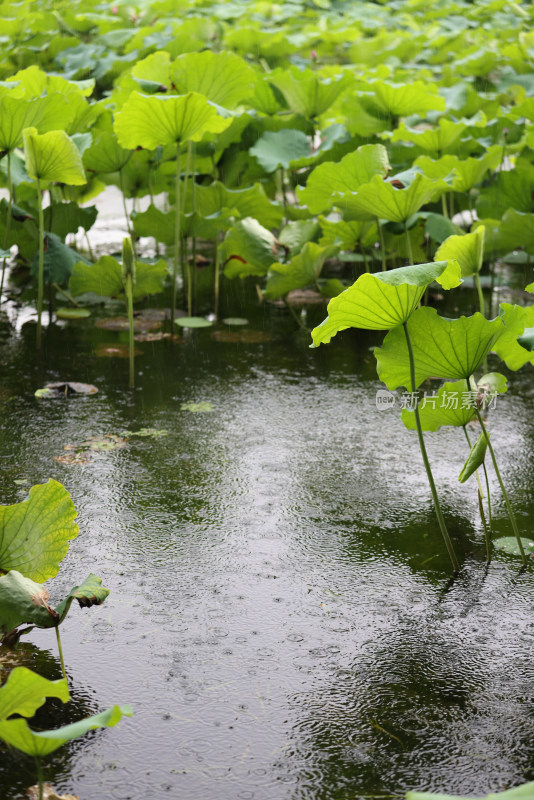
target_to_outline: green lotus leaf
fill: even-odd
[[[468,386],[467,381],[463,379],[455,382],[447,382],[442,385],[436,394],[428,396],[425,394],[419,404],[419,413],[422,431],[436,431],[445,426],[464,427],[476,416]],[[415,412],[403,407],[401,418],[406,428],[416,431]]]
[[[196,92],[205,97],[210,101],[226,108],[232,109],[248,98],[252,91],[256,76],[254,70],[248,65],[244,59],[232,52],[222,52],[216,53],[206,50],[198,53],[192,52],[178,56],[171,66],[171,79],[180,95],[190,92]]]
[[[437,92],[437,88],[427,82],[419,81],[412,81],[406,84],[402,83],[396,84],[378,80],[373,82],[368,86],[372,94],[368,100],[372,108],[392,116],[403,117],[415,114],[423,114],[428,111],[433,110],[445,111],[445,100]]]
[[[511,555],[522,556],[517,540],[515,536],[509,537],[500,537],[493,540],[495,548]],[[532,800],[534,788],[534,783],[530,783],[523,787],[517,787],[517,790],[510,790],[510,794],[507,792],[502,795],[491,795],[491,797],[496,797],[501,798],[505,795],[509,795],[511,800],[521,800]],[[521,541],[524,552],[532,557],[534,553],[534,541],[521,537]],[[527,787],[530,789],[521,795],[519,790]],[[512,796],[513,791],[518,792]]]
[[[335,198],[338,194],[357,191],[359,187],[370,182],[373,177],[377,175],[383,178],[387,176],[390,167],[386,148],[382,145],[363,145],[355,151],[344,156],[339,163],[327,162],[316,167],[310,174],[307,181],[306,187],[297,189],[299,200],[302,204],[307,205],[311,213],[315,214],[320,213],[336,205]]]
[[[521,340],[525,331],[534,324],[534,306],[524,307],[517,305],[502,303],[500,307],[500,314],[505,326],[505,330],[492,349],[505,363],[510,370],[518,370],[527,363],[534,364],[534,353],[528,345],[528,341],[524,343]]]
[[[55,309],[56,319],[70,320],[84,319],[91,316],[91,312],[89,309],[80,307],[74,307],[60,307]]]
[[[56,203],[44,209],[44,229],[53,233],[64,240],[69,233],[77,233],[80,227],[87,231],[92,227],[96,220],[98,212],[96,206],[84,207],[80,207],[76,202],[67,202],[65,203]]]
[[[325,260],[337,252],[337,247],[324,247],[312,242],[307,242],[301,252],[295,255],[288,264],[275,263],[270,266],[267,278],[267,283],[264,293],[265,298],[273,300],[284,296],[289,292],[298,288],[303,288],[315,283],[319,277]]]
[[[53,752],[64,744],[83,735],[88,731],[103,727],[113,727],[125,716],[133,716],[130,706],[115,706],[98,714],[54,730],[38,732],[31,730],[25,719],[12,719],[0,721],[0,738],[7,744],[35,758],[41,758]]]
[[[195,190],[195,210],[201,216],[208,217],[228,209],[234,211],[235,215],[242,218],[253,217],[263,226],[267,228],[277,228],[281,223],[284,213],[282,206],[271,202],[268,198],[262,185],[258,183],[244,189],[228,189],[223,183],[216,181],[208,186],[196,185]],[[191,187],[187,186],[185,208],[190,211],[192,207]]]
[[[510,207],[503,216],[499,231],[498,242],[505,252],[522,247],[527,253],[534,254],[534,214],[520,212]]]
[[[289,169],[291,162],[310,156],[310,138],[300,130],[285,129],[280,131],[266,131],[249,151],[251,155],[255,157],[265,172],[271,173],[280,168]]]
[[[459,143],[464,133],[467,131],[468,127],[466,123],[452,121],[445,118],[441,118],[437,127],[427,128],[425,130],[413,129],[402,125],[392,133],[392,142],[400,141],[413,143],[421,150],[427,153],[430,153],[438,157],[445,154],[454,153],[458,148]]]
[[[83,153],[83,163],[87,171],[94,173],[103,174],[116,172],[120,170],[125,166],[132,154],[131,150],[124,149],[119,143],[115,132],[103,130],[97,133],[92,145]]]
[[[429,378],[455,379],[469,378],[482,363],[504,330],[502,319],[487,320],[478,312],[471,316],[452,320],[441,318],[433,308],[421,307],[415,310],[407,322],[415,363],[415,387],[411,387],[410,362],[404,329],[399,325],[386,335],[382,347],[374,349],[379,377],[391,391],[402,385],[412,392]]]
[[[34,127],[41,133],[66,126],[71,115],[67,100],[64,96],[56,95],[31,99],[17,98],[8,95],[0,98],[0,149],[10,152],[23,144],[23,129],[30,127]]]
[[[81,260],[85,263],[89,263],[84,257],[62,242],[58,236],[51,233],[45,234],[45,247],[43,267],[43,271],[44,279],[49,282],[55,282],[62,284],[67,282],[72,272],[73,266]],[[34,256],[31,265],[30,271],[33,276],[38,276],[38,252],[34,250]]]
[[[159,50],[138,61],[133,67],[131,73],[134,78],[138,80],[143,80],[157,84],[170,85],[171,81],[171,75],[170,71],[171,65],[171,57],[169,53],[163,50]]]
[[[487,439],[485,434],[481,433],[474,445],[472,446],[468,457],[463,467],[458,479],[460,483],[465,483],[471,475],[475,473],[480,468],[484,462],[487,450]]]
[[[273,71],[269,76],[269,80],[282,94],[291,110],[309,119],[313,119],[323,113],[331,106],[341,93],[347,89],[354,81],[353,76],[345,72],[339,75],[323,77],[319,72],[315,72],[308,68],[301,70],[294,65],[285,70],[279,69]]]
[[[456,155],[446,155],[437,160],[433,160],[427,156],[420,156],[415,160],[414,165],[419,167],[425,175],[433,179],[444,179],[452,173],[454,174],[451,185],[454,192],[466,192],[481,182],[488,171],[497,167],[502,157],[502,146],[492,146],[481,158],[461,158]]]
[[[52,697],[60,699],[64,703],[69,701],[70,696],[66,679],[51,681],[22,666],[13,668],[7,680],[0,688],[0,720],[4,720],[15,714],[25,717],[32,717],[35,713],[45,702],[47,698]]]
[[[18,570],[11,570],[0,578],[0,632],[7,635],[22,624],[30,624],[40,628],[48,628],[55,627],[59,622],[59,616],[48,603],[49,594],[42,584],[25,577]]]
[[[425,233],[437,243],[441,243],[450,236],[462,233],[462,229],[455,225],[446,216],[432,212],[421,212],[419,216],[425,220]]]
[[[533,208],[534,174],[534,166],[524,159],[520,159],[516,163],[515,168],[508,171],[500,171],[495,182],[482,190],[476,204],[477,213],[480,218],[488,217],[493,218],[502,217],[509,208],[525,213],[531,212]]]
[[[50,479],[46,484],[35,485],[30,490],[29,497],[21,503],[7,506],[0,506],[0,571],[17,570],[30,579],[43,582],[55,576],[59,570],[59,564],[66,554],[69,546],[69,541],[78,535],[78,527],[74,522],[76,512],[69,494],[61,484]]]
[[[69,136],[62,130],[55,130],[39,135],[34,127],[25,128],[23,133],[26,168],[29,175],[35,179],[72,185],[83,185],[87,182],[80,154],[75,144]]]
[[[343,220],[337,221],[330,220],[320,216],[319,221],[322,231],[322,235],[319,243],[324,246],[331,244],[337,244],[343,249],[353,250],[359,245],[363,248],[372,248],[378,237],[376,222],[353,220],[355,221],[347,221]]]
[[[435,254],[435,259],[439,261],[452,259],[456,259],[460,265],[462,278],[466,277],[479,273],[483,265],[484,247],[484,238],[485,228],[482,224],[472,233],[464,235],[454,235],[447,238],[439,248]]]
[[[220,248],[221,261],[224,265],[224,272],[227,278],[243,277],[250,275],[265,275],[276,257],[277,246],[275,237],[266,229],[261,226],[257,220],[248,217],[236,223],[226,236]]]
[[[59,604],[55,610],[59,617],[59,623],[61,623],[67,614],[74,599],[76,599],[82,608],[86,608],[96,605],[101,605],[110,593],[110,590],[102,586],[102,579],[92,573],[78,586],[73,587],[65,599]]]
[[[180,317],[175,320],[175,324],[179,327],[193,329],[212,327],[213,323],[205,318],[203,317]]]
[[[214,107],[201,95],[192,92],[179,96],[144,95],[134,91],[115,118],[114,127],[120,146],[131,150],[141,147],[152,150],[158,147],[190,141],[199,141],[206,132],[216,133],[222,131],[231,123],[231,119],[226,119],[219,115]]]
[[[534,781],[502,792],[489,794],[479,800],[531,800],[534,795]],[[406,795],[406,800],[472,800],[472,798],[422,792],[408,792]],[[515,537],[501,537],[503,538],[494,540],[494,545],[499,549],[507,549],[504,547],[500,548],[498,543],[507,540],[514,543],[517,549],[517,542]],[[527,549],[531,553],[534,549],[534,542],[524,539],[522,541],[531,546]],[[520,555],[519,551],[515,554]]]
[[[280,244],[287,248],[291,257],[299,254],[307,242],[315,241],[320,233],[320,226],[313,220],[298,220],[294,221],[290,221],[280,232],[278,236],[278,240]]]
[[[396,188],[390,181],[384,181],[380,175],[376,175],[370,182],[361,186],[356,193],[348,193],[336,204],[350,213],[364,214],[365,218],[372,216],[396,222],[404,222],[424,205],[450,189],[447,183],[441,180],[431,180],[419,172],[405,189]]]
[[[523,333],[518,338],[518,343],[524,348],[530,352],[534,351],[534,327],[529,327],[524,329]]]
[[[89,292],[106,297],[117,297],[122,296],[124,289],[122,275],[122,268],[118,261],[110,256],[102,256],[94,265],[87,265],[79,262],[74,266],[69,283],[69,290],[74,297]],[[137,301],[148,295],[156,294],[162,291],[168,272],[167,266],[162,259],[154,264],[136,261],[136,277],[133,289],[133,300]]]
[[[417,307],[428,285],[435,280],[446,289],[454,288],[461,282],[459,265],[454,262],[437,262],[399,268],[385,272],[361,275],[353,285],[332,300],[327,307],[328,317],[312,331],[313,346],[329,342],[336,333],[351,327],[375,330],[386,330],[401,325],[407,320]]]

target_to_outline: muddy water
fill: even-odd
[[[250,327],[271,333],[271,340],[253,344],[214,341],[211,330],[192,331],[181,343],[157,342],[140,344],[137,390],[128,393],[126,360],[94,357],[96,344],[118,342],[122,335],[94,329],[90,320],[49,329],[42,363],[34,355],[34,325],[24,325],[18,334],[5,320],[0,326],[1,502],[22,500],[30,485],[55,477],[69,489],[79,514],[80,532],[49,591],[57,599],[93,570],[112,591],[104,606],[86,611],[74,608],[62,627],[64,651],[75,700],[66,710],[55,707],[41,717],[42,726],[60,724],[117,703],[131,702],[135,715],[114,730],[94,732],[46,760],[46,775],[56,787],[87,800],[208,800],[325,800],[398,795],[412,788],[478,795],[534,779],[534,569],[520,575],[516,559],[498,555],[487,570],[473,484],[456,481],[466,453],[462,436],[453,430],[427,436],[446,516],[464,567],[454,583],[437,528],[414,433],[405,431],[394,410],[377,410],[372,335],[345,333],[331,346],[308,350],[309,338],[282,312],[264,307],[252,312]],[[534,397],[530,375],[516,375],[491,418],[492,437],[525,535],[533,533]],[[131,437],[123,448],[91,453],[86,464],[66,465],[54,460],[67,445],[143,427],[165,430],[159,438]],[[0,750],[1,798],[15,800],[35,778],[32,761]],[[37,631],[19,648],[20,659],[51,677],[60,677],[53,633]],[[47,380],[87,380],[100,388],[95,397],[37,401],[32,392]],[[509,533],[505,510],[492,477],[498,533]],[[226,313],[251,315],[241,294]],[[212,411],[191,412],[182,403],[212,403]]]

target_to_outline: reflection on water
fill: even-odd
[[[116,702],[131,702],[135,716],[115,729],[97,732],[69,746],[48,762],[48,777],[59,788],[88,800],[181,797],[189,799],[320,800],[401,793],[410,787],[480,794],[534,778],[533,715],[534,578],[531,571],[518,576],[518,562],[499,556],[487,571],[474,486],[456,481],[466,453],[463,439],[454,430],[428,435],[428,446],[452,535],[465,563],[460,576],[449,586],[449,565],[435,520],[414,433],[405,430],[394,412],[376,410],[373,336],[344,334],[337,343],[313,351],[289,318],[263,307],[250,325],[272,332],[272,341],[255,343],[215,341],[207,331],[186,332],[181,343],[142,343],[137,391],[127,393],[126,362],[93,355],[103,333],[84,322],[49,331],[44,365],[33,354],[34,328],[25,325],[19,337],[3,327],[0,377],[2,502],[21,500],[30,485],[53,476],[70,490],[79,513],[80,533],[50,589],[53,599],[94,570],[113,591],[103,607],[86,612],[75,608],[62,627],[65,656],[73,685],[90,713]],[[513,376],[511,394],[502,397],[491,421],[492,436],[526,534],[532,527],[533,394],[527,376]],[[53,460],[67,444],[144,427],[166,429],[167,437],[131,439],[123,449],[94,453],[87,464],[68,467]],[[35,388],[56,379],[83,380],[99,386],[98,396],[45,402],[33,398]],[[0,775],[5,800],[21,797],[20,758],[2,751]],[[48,632],[34,632],[30,641],[46,655],[55,649]],[[509,532],[505,512],[493,481],[498,531]],[[181,403],[211,401],[212,413],[182,411]],[[247,315],[236,306],[228,314]]]

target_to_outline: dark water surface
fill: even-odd
[[[334,800],[400,795],[409,788],[480,795],[534,779],[534,568],[520,575],[518,560],[498,555],[487,570],[473,480],[462,486],[456,480],[467,451],[461,434],[450,429],[426,437],[444,508],[463,568],[452,584],[414,434],[405,430],[395,412],[375,409],[377,382],[369,335],[344,334],[331,346],[308,350],[309,340],[282,311],[262,308],[250,326],[272,332],[270,342],[251,344],[214,342],[210,330],[193,331],[172,347],[169,342],[141,343],[137,391],[127,392],[127,360],[94,357],[96,342],[116,342],[121,335],[94,330],[90,321],[49,329],[43,363],[34,356],[34,327],[26,324],[19,335],[6,322],[0,323],[1,503],[23,499],[31,485],[54,477],[67,487],[79,513],[80,532],[49,592],[56,600],[93,570],[112,591],[104,606],[84,612],[74,606],[61,631],[74,703],[42,714],[42,724],[57,725],[118,703],[131,702],[135,715],[112,730],[96,731],[46,760],[46,776],[59,789],[77,794],[84,800],[297,800]],[[490,418],[493,441],[525,536],[533,533],[534,394],[531,373],[513,375],[510,389]],[[156,439],[132,437],[123,449],[95,453],[88,464],[68,466],[54,461],[66,444],[145,427],[165,429],[169,434]],[[35,778],[32,760],[0,749],[1,800],[15,800]],[[50,677],[60,677],[54,634],[49,631],[33,633],[20,649],[22,660]],[[96,397],[38,401],[32,393],[47,380],[87,380],[100,388]],[[505,510],[492,476],[498,533],[509,534]],[[181,403],[211,401],[212,413],[182,411]]]

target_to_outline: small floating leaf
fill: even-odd
[[[186,328],[201,328],[210,327],[214,324],[206,319],[202,317],[181,317],[175,320],[175,324],[181,327]]]
[[[248,320],[244,318],[233,317],[229,317],[222,320],[225,325],[232,326],[242,326],[248,324]]]
[[[100,345],[94,352],[95,356],[100,357],[110,357],[129,358],[129,346],[126,344],[113,344],[111,345]],[[143,351],[135,347],[134,351],[134,355],[142,355]]]
[[[127,317],[107,317],[95,320],[95,327],[106,330],[117,331],[129,331],[129,325]],[[138,333],[143,333],[156,331],[160,329],[162,325],[161,321],[152,319],[134,317],[134,331]]]
[[[181,339],[178,335],[159,331],[161,332],[151,332],[134,335],[134,340],[140,342],[151,342],[160,341],[172,338],[175,343],[181,341]]]
[[[143,428],[138,431],[122,431],[123,435],[130,438],[135,436],[142,437],[146,437],[157,438],[168,435],[168,431],[165,429]]]
[[[494,545],[497,549],[512,555],[521,556],[516,538],[512,536],[507,537],[501,537],[494,540]],[[521,537],[521,541],[526,554],[534,555],[534,541],[532,540]],[[532,785],[534,791],[534,782]]]
[[[181,411],[189,411],[195,413],[207,413],[213,411],[213,406],[211,402],[207,401],[203,401],[199,402],[190,402],[181,404]]]
[[[271,335],[263,331],[253,330],[244,330],[234,331],[218,330],[211,333],[211,338],[215,341],[227,343],[260,344],[271,340]]]
[[[98,393],[98,388],[92,385],[79,382],[53,382],[55,383],[50,383],[41,389],[36,390],[34,394],[35,397],[61,397],[68,396],[75,394],[89,395]]]

